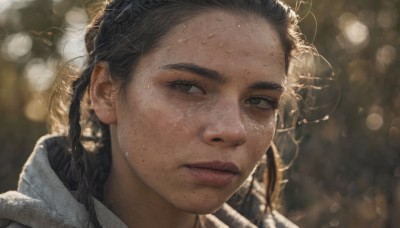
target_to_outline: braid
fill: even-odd
[[[99,123],[102,137],[101,138],[101,146],[97,152],[93,160],[94,164],[90,166],[95,167],[93,170],[91,181],[93,192],[92,191],[93,196],[102,201],[104,196],[104,185],[110,172],[111,168],[112,161],[111,150],[111,142],[110,135],[109,126],[100,122]]]
[[[278,185],[281,183],[277,183],[281,180],[281,170],[279,170],[280,164],[280,160],[279,155],[275,146],[273,143],[267,151],[266,162],[266,169],[264,175],[265,175],[266,193],[266,201],[267,205],[266,209],[269,208],[272,210],[275,202],[277,201],[279,196],[276,196],[276,193],[279,193],[280,186]]]
[[[71,142],[72,159],[71,163],[72,167],[71,171],[74,178],[78,182],[77,191],[78,195],[77,198],[79,202],[83,203],[86,208],[89,212],[90,219],[89,221],[96,227],[101,227],[97,219],[94,208],[94,202],[91,196],[92,190],[91,186],[89,182],[89,171],[88,154],[81,141],[81,127],[80,123],[81,113],[81,101],[84,96],[86,90],[89,85],[91,72],[92,72],[92,67],[88,67],[83,73],[80,78],[73,82],[72,86],[73,90],[73,94],[72,101],[70,106],[69,119],[70,124],[69,135]]]
[[[87,68],[83,71],[80,77],[73,82],[72,87],[73,94],[71,100],[69,115],[69,132],[71,151],[71,161],[65,169],[66,182],[72,183],[72,188],[78,192],[77,200],[84,204],[89,213],[89,221],[96,227],[101,227],[96,215],[93,197],[102,201],[104,196],[104,185],[110,172],[112,162],[110,133],[109,126],[100,122],[93,110],[87,111],[82,105],[90,83],[90,79],[94,66],[101,61],[108,63],[111,77],[122,82],[121,90],[128,83],[137,60],[144,54],[155,48],[172,27],[185,19],[188,15],[192,16],[206,8],[222,8],[226,7],[257,13],[275,23],[284,43],[286,68],[288,64],[290,51],[296,47],[292,44],[297,42],[296,37],[287,32],[284,28],[293,29],[291,23],[296,22],[290,15],[290,10],[277,0],[240,1],[216,0],[193,1],[173,0],[115,0],[108,3],[104,8],[94,19],[87,30],[85,38],[86,47],[89,57]],[[267,162],[265,171],[266,187],[266,200],[268,208],[272,209],[274,195],[279,191],[280,169],[280,161],[274,145],[267,150]],[[96,143],[96,153],[90,153],[83,145],[85,138],[82,133],[82,128],[88,128],[92,129],[90,140]],[[253,187],[254,177],[245,201],[250,197],[250,193]],[[178,2],[183,4],[171,4],[171,7],[160,7],[166,4]],[[249,3],[253,8],[246,8]]]
[[[101,134],[100,143],[101,145],[95,154],[89,153],[84,147],[82,143],[81,110],[81,104],[90,82],[90,78],[94,65],[103,59],[102,54],[108,50],[101,50],[106,49],[113,45],[105,45],[109,35],[113,36],[117,33],[123,33],[125,29],[121,28],[126,24],[125,21],[135,21],[138,16],[149,9],[169,1],[170,0],[131,1],[118,0],[108,4],[104,12],[95,18],[93,23],[88,28],[85,38],[86,48],[90,56],[89,65],[78,79],[73,82],[72,86],[73,94],[70,105],[69,120],[70,125],[69,132],[72,156],[71,159],[71,168],[67,179],[72,179],[76,181],[77,198],[85,207],[88,211],[89,215],[89,221],[96,227],[101,227],[96,215],[92,196],[102,201],[104,193],[104,186],[111,168],[111,144],[109,126],[100,122],[92,111],[88,118],[93,117],[92,123],[94,128],[99,126]],[[114,32],[110,33],[111,28]]]

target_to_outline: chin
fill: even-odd
[[[207,195],[205,196],[195,196],[194,195],[192,199],[186,199],[179,205],[174,205],[177,207],[186,212],[193,214],[201,214],[199,215],[213,213],[223,206],[222,205],[229,199],[229,196],[223,196],[215,195],[211,196]]]
[[[218,210],[220,208],[221,208],[224,202],[221,203],[217,205],[208,205],[196,206],[194,209],[193,207],[184,209],[187,213],[196,214],[200,215],[211,214]]]

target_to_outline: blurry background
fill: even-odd
[[[293,221],[302,227],[400,227],[400,21],[400,0],[366,0],[304,1],[286,0],[292,7],[297,8],[302,19],[301,26],[307,38],[331,64],[340,93],[341,99],[329,119],[321,122],[301,125],[300,153],[286,175],[288,180],[283,193],[283,212]],[[84,54],[83,33],[90,17],[86,7],[97,1],[49,0],[0,0],[0,184],[0,192],[16,188],[18,174],[24,162],[29,155],[37,139],[46,132],[46,120],[48,101],[53,81],[63,63],[73,58],[76,65],[81,65],[85,57],[74,59]]]

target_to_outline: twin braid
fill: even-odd
[[[89,27],[85,37],[86,47],[89,54],[89,59],[87,68],[83,71],[80,77],[74,81],[72,85],[73,93],[69,114],[69,135],[70,139],[72,156],[71,163],[71,169],[67,176],[72,177],[77,184],[78,200],[85,206],[89,213],[90,221],[94,227],[101,227],[96,215],[93,196],[102,201],[103,197],[103,188],[111,168],[111,147],[109,127],[99,121],[93,112],[89,115],[98,121],[89,120],[94,126],[99,128],[101,134],[100,143],[101,145],[95,154],[87,152],[83,144],[81,120],[81,103],[89,87],[91,75],[94,67],[99,61],[106,61],[114,46],[119,43],[118,36],[123,37],[126,32],[126,26],[130,26],[137,21],[142,14],[150,10],[175,1],[177,0],[115,0],[106,5],[104,11],[97,16],[94,21]],[[270,148],[267,152],[267,199],[267,205],[272,209],[272,195],[277,187],[275,183],[279,178],[279,157],[274,148]],[[277,0],[259,0],[265,3],[271,1],[277,4],[282,4]],[[94,138],[100,136],[93,134]]]

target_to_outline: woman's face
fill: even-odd
[[[122,99],[116,99],[116,120],[111,126],[113,149],[113,172],[119,174],[124,181],[124,185],[132,191],[132,196],[146,198],[166,203],[186,212],[197,213],[210,213],[219,207],[235,192],[251,173],[269,146],[274,134],[276,122],[276,111],[285,82],[284,54],[277,31],[263,19],[238,16],[219,11],[211,11],[200,15],[173,28],[158,48],[142,57],[133,73],[133,77]]]

